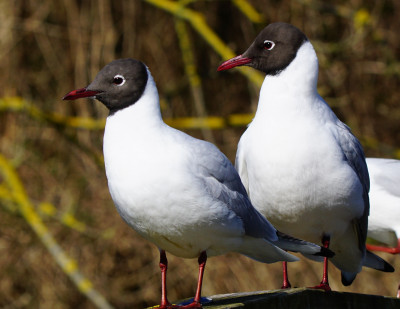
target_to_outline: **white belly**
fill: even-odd
[[[125,153],[115,155],[111,161],[106,155],[106,169],[110,193],[118,211],[123,219],[135,230],[141,235],[159,247],[177,256],[189,258],[197,258],[201,252],[206,250],[209,256],[222,254],[231,251],[240,246],[243,230],[242,223],[238,217],[231,215],[229,207],[210,197],[200,180],[187,167],[187,172],[182,171],[187,159],[186,155],[179,156],[180,151],[172,151],[171,155],[163,150],[163,156],[158,156],[159,152],[155,151],[153,156],[145,152],[142,157],[138,153],[125,157]],[[126,164],[128,157],[130,164]]]
[[[317,242],[319,242],[323,234],[338,235],[345,231],[352,220],[362,215],[364,207],[362,195],[362,186],[352,168],[343,162],[343,156],[338,146],[332,147],[332,137],[327,133],[315,131],[313,128],[301,127],[285,131],[281,130],[278,134],[275,130],[265,131],[255,140],[253,135],[254,130],[245,133],[241,141],[242,155],[247,168],[248,190],[253,205],[275,225],[277,229],[294,236]]]

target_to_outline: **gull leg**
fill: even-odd
[[[282,263],[283,267],[283,283],[281,289],[286,289],[291,288],[291,285],[289,281],[288,277],[287,262],[284,262]]]
[[[172,305],[168,300],[167,297],[166,276],[168,266],[168,262],[165,251],[164,250],[160,250],[160,261],[159,265],[161,270],[161,302],[159,308],[162,309],[166,309],[166,308],[170,309],[175,308],[179,308],[179,306]]]
[[[329,285],[328,276],[328,258],[326,257],[324,257],[324,261],[323,276],[321,283],[318,285],[311,288],[317,289],[321,289],[327,291],[331,291],[331,289]],[[330,241],[330,237],[324,235],[322,241],[322,243],[325,248],[329,248]]]
[[[193,301],[191,304],[181,307],[184,308],[202,308],[201,301],[201,293],[203,278],[206,263],[207,259],[207,255],[205,251],[202,251],[198,259],[199,269],[199,274],[197,288],[195,296]]]
[[[378,251],[385,252],[393,254],[397,254],[400,253],[400,239],[398,239],[398,243],[396,247],[389,247],[379,246],[375,245],[367,244],[366,245],[367,250],[374,251]]]

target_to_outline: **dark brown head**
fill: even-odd
[[[297,28],[295,26],[285,23],[279,23],[272,23],[262,30],[248,49],[243,54],[224,62],[218,67],[218,71],[226,70],[238,66],[246,65],[259,70],[269,75],[277,75],[287,67],[293,60],[296,56],[298,50],[302,45],[303,43],[308,41],[307,37]]]
[[[91,97],[100,101],[109,109],[111,113],[120,110],[133,104],[140,99],[146,87],[148,75],[146,66],[140,61],[128,58],[124,59],[115,60],[105,66],[96,76],[92,83],[85,88],[83,88],[72,91],[63,97],[63,100],[73,100],[85,97]]]

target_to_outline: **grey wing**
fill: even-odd
[[[355,225],[358,233],[359,245],[360,250],[364,252],[365,250],[365,243],[367,235],[369,210],[370,206],[368,193],[370,188],[370,183],[368,170],[363,149],[360,143],[352,133],[349,127],[340,121],[338,124],[339,130],[339,137],[338,135],[339,142],[344,154],[345,159],[357,175],[362,185],[363,189],[364,210],[363,215],[355,220]]]
[[[251,203],[244,187],[236,170],[227,157],[221,152],[214,145],[204,141],[195,148],[196,156],[201,159],[197,161],[200,167],[200,172],[207,190],[216,199],[223,202],[230,209],[242,220],[247,235],[258,238],[264,238],[270,241],[275,241],[278,239],[276,230],[269,221],[256,210]]]

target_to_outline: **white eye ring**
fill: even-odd
[[[269,40],[265,40],[263,43],[264,49],[268,50],[272,50],[274,48],[275,44],[274,42]]]
[[[122,86],[126,81],[126,80],[123,76],[118,74],[119,75],[114,76],[113,80],[113,84],[117,85],[118,86]]]

